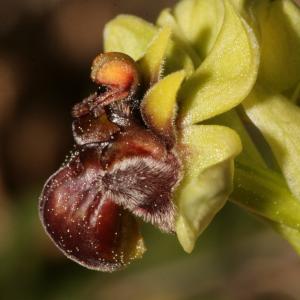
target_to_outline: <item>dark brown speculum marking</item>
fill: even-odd
[[[54,242],[68,257],[89,268],[104,271],[113,271],[124,267],[132,260],[142,255],[144,248],[136,217],[151,223],[167,233],[174,230],[175,207],[172,201],[172,194],[180,178],[180,165],[174,150],[168,148],[163,138],[157,135],[143,122],[139,110],[141,99],[145,91],[141,91],[137,66],[131,58],[121,53],[107,53],[100,55],[94,60],[91,77],[98,87],[97,92],[75,105],[72,111],[73,120],[73,133],[76,144],[76,149],[67,164],[50,177],[44,187],[40,200],[40,216],[46,231]]]

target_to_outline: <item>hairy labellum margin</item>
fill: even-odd
[[[139,84],[139,75],[134,61],[126,55],[119,53],[100,54],[95,60],[92,69],[92,80],[100,87],[97,92],[73,107],[72,114],[74,118],[73,131],[76,149],[69,161],[50,178],[45,185],[40,200],[40,216],[45,229],[53,241],[68,257],[89,268],[104,271],[113,271],[124,267],[132,260],[142,255],[144,251],[143,241],[140,234],[136,216],[147,222],[151,223],[166,232],[173,232],[176,210],[171,196],[180,179],[180,165],[174,149],[168,146],[161,135],[156,135],[149,124],[144,122],[139,109],[141,101],[136,94]]]

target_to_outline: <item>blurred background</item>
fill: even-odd
[[[165,7],[174,5],[175,0],[154,0],[150,1],[132,0],[122,1],[102,0],[1,0],[0,11],[0,207],[0,299],[26,299],[65,300],[71,299],[144,300],[225,300],[229,299],[282,300],[300,299],[300,261],[289,245],[267,227],[229,202],[199,240],[192,255],[185,254],[174,236],[168,236],[145,224],[142,229],[148,250],[142,260],[137,261],[123,271],[111,274],[99,273],[87,270],[67,259],[52,245],[40,225],[37,208],[39,194],[46,179],[57,169],[72,146],[70,109],[73,104],[89,94],[93,88],[89,80],[90,66],[93,59],[102,49],[102,32],[104,24],[119,13],[128,13],[140,16],[150,21],[154,21],[160,10]]]

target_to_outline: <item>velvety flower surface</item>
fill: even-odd
[[[93,63],[91,76],[97,87],[96,92],[74,106],[72,113],[74,118],[73,131],[76,149],[69,161],[49,179],[44,188],[40,202],[41,218],[47,232],[59,248],[69,257],[90,268],[105,271],[117,270],[143,254],[145,250],[136,217],[150,223],[167,233],[176,232],[179,241],[185,251],[191,252],[197,239],[228,199],[270,224],[300,252],[300,113],[299,109],[300,81],[300,10],[291,0],[182,0],[173,8],[162,11],[155,26],[135,16],[120,15],[107,24],[104,31],[105,53],[96,57]]]
[[[98,55],[93,63],[91,77],[98,87],[97,92],[75,105],[72,112],[74,118],[73,127],[74,140],[77,144],[71,158],[47,182],[41,195],[40,208],[41,219],[48,234],[59,248],[70,258],[89,268],[104,271],[112,271],[122,268],[132,260],[142,255],[144,248],[136,216],[166,232],[174,232],[176,211],[172,199],[172,195],[181,178],[181,165],[175,150],[174,107],[178,88],[184,77],[184,73],[180,72],[167,77],[158,84],[153,86],[158,79],[160,64],[157,65],[158,70],[149,68],[150,77],[142,82],[137,65],[129,56],[114,52]],[[169,103],[169,116],[156,114],[154,102],[156,92],[172,82],[172,90],[168,95],[164,95],[164,100]],[[144,92],[144,86],[150,87],[147,93]]]

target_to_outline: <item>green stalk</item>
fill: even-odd
[[[300,203],[291,193],[283,177],[279,174],[269,169],[255,166],[256,165],[247,165],[238,161],[235,168],[234,185],[234,190],[230,197],[232,202],[247,209],[254,213],[280,224],[286,225],[297,230],[300,230]]]

